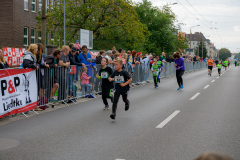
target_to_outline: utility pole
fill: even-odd
[[[42,0],[42,21],[41,36],[41,42],[43,46],[43,51],[47,56],[46,49],[46,0]]]

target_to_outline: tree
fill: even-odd
[[[80,29],[92,30],[94,35],[94,49],[109,49],[119,44],[124,47],[129,48],[133,48],[137,46],[142,46],[139,44],[143,44],[146,38],[146,33],[147,27],[138,20],[138,16],[133,7],[131,0],[77,0],[66,0],[66,43],[74,42],[79,36],[78,34]],[[52,8],[48,10],[47,15],[47,24],[48,32],[54,33],[54,40],[55,44],[62,44],[63,40],[63,31],[64,19],[63,0],[59,0]],[[38,28],[42,28],[40,27],[41,21],[40,17],[37,17],[38,23]]]
[[[173,52],[177,50],[178,50],[178,46],[176,45],[178,40],[178,29],[174,24],[175,19],[175,15],[168,6],[164,6],[162,10],[156,7],[152,6],[151,2],[147,1],[148,0],[143,0],[143,2],[140,2],[136,4],[135,8],[141,22],[142,23],[146,25],[148,29],[148,33],[147,39],[145,45],[145,47],[147,51],[152,53],[154,52],[159,54],[164,51],[165,52]]]
[[[240,52],[234,56],[234,59],[237,59],[237,61],[240,61]]]
[[[187,45],[188,41],[186,38],[187,37],[183,37],[185,36],[181,33],[178,34],[178,39],[176,44],[178,49],[180,52],[184,52],[184,49],[187,48],[188,48],[188,43]]]
[[[231,53],[229,49],[225,48],[221,48],[219,51],[219,58],[223,61],[231,57]]]
[[[207,56],[207,51],[205,43],[202,44],[202,38],[199,42],[199,44],[196,48],[195,53],[195,55],[202,57],[203,57],[204,60]],[[203,47],[203,51],[202,53],[202,49]],[[202,54],[203,52],[203,56]]]

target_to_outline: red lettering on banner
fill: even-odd
[[[8,57],[8,62],[9,66],[12,66],[12,57]]]
[[[16,57],[20,57],[19,48],[15,48]]]
[[[8,52],[7,47],[3,47],[4,55],[5,57],[8,56]]]
[[[20,66],[23,62],[23,57],[20,57]]]
[[[11,48],[13,58],[14,57],[16,56],[15,48]]]
[[[15,88],[14,88],[12,80],[10,80],[8,84],[9,84],[8,91],[10,95],[12,93],[15,92]]]
[[[11,48],[7,48],[8,52],[8,56],[11,57],[12,57],[12,52]]]
[[[17,57],[17,65],[21,65],[20,61],[20,57]]]
[[[16,66],[17,64],[17,57],[12,57],[12,66]]]
[[[19,48],[19,53],[21,58],[23,55],[23,49],[21,48]]]

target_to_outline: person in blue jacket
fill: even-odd
[[[179,52],[175,52],[173,55],[173,57],[175,60],[174,59],[175,63],[174,65],[176,68],[176,76],[179,87],[177,90],[183,89],[184,88],[183,85],[183,81],[182,77],[185,71],[184,60],[184,59],[180,57],[180,53]]]
[[[92,59],[91,55],[92,54],[88,53],[88,49],[86,45],[83,45],[82,47],[82,51],[81,55],[80,53],[78,57],[81,63],[84,63],[86,66],[87,62],[87,59],[91,58]]]

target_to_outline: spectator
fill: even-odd
[[[37,64],[36,56],[38,49],[38,45],[34,44],[30,44],[29,49],[23,53],[23,67],[26,68],[30,68],[37,69],[40,67]]]
[[[174,62],[174,60],[171,54],[166,60],[166,61],[170,63],[173,62]]]
[[[88,49],[86,45],[83,45],[82,47],[82,51],[81,55],[80,53],[78,57],[81,63],[84,63],[86,65],[87,64],[87,60],[88,58],[92,58],[90,53],[88,53]]]
[[[142,63],[142,53],[140,51],[137,55],[137,57],[135,59],[136,62],[134,63],[141,65]]]
[[[112,51],[112,56],[111,57],[113,61],[116,59],[116,55],[117,51]]]
[[[130,68],[131,70],[131,74],[133,74],[133,68],[132,64],[133,58],[130,50],[129,52],[128,50],[127,55],[128,55],[127,59],[128,69]]]
[[[132,64],[134,68],[135,66],[135,61],[137,54],[137,53],[134,49],[132,52]]]
[[[234,160],[230,157],[219,153],[209,152],[205,152],[207,153],[204,153],[201,155],[196,159],[194,160]]]
[[[38,89],[39,97],[41,98],[44,94],[45,84],[44,82],[45,78],[43,78],[44,74],[44,68],[48,68],[49,66],[47,63],[45,66],[44,57],[45,59],[45,54],[43,54],[43,45],[40,43],[36,44],[38,45],[38,49],[36,57],[37,59],[37,63],[41,70],[38,70],[37,73],[37,77]]]
[[[150,68],[150,63],[153,57],[154,56],[150,55],[148,57],[143,60],[145,69],[145,74],[147,74]]]
[[[65,100],[67,96],[65,91],[67,88],[69,92],[71,84],[71,79],[70,74],[68,70],[69,69],[67,69],[70,64],[69,56],[68,55],[70,50],[69,46],[63,46],[62,49],[61,57],[59,59],[59,66],[62,66],[62,68],[59,68],[59,78],[60,84],[59,82],[58,97],[59,102],[61,100]],[[66,89],[66,85],[67,83],[67,87]],[[68,83],[65,82],[67,81]]]
[[[126,66],[128,57],[127,53],[125,53],[122,55],[122,60],[124,66],[125,64]]]
[[[23,62],[23,66],[24,68],[28,68],[39,69],[39,67],[37,63],[36,56],[36,55],[38,51],[38,45],[36,44],[30,44],[29,49],[23,53],[23,58],[24,58]],[[33,110],[38,111],[42,111],[42,109],[37,107]],[[37,73],[36,76],[37,78]],[[38,88],[40,87],[39,85]]]
[[[104,50],[100,50],[100,51],[96,58],[96,64],[101,64],[101,61],[102,59],[105,55],[105,51]]]
[[[79,40],[76,40],[75,46],[76,45],[78,50],[80,50],[81,46],[79,43]]]
[[[0,49],[0,69],[4,69],[9,68],[9,66],[3,55],[3,51],[4,50]]]
[[[193,61],[196,62],[197,61],[197,57],[196,54],[193,58]]]
[[[76,48],[74,47],[73,46],[69,54],[68,55],[70,61],[70,65],[83,66],[83,67],[86,66],[82,63],[80,61],[77,56],[76,52]]]
[[[111,56],[112,58],[112,51],[110,50],[108,50],[105,57],[108,59],[108,63],[111,63],[112,59]]]
[[[51,86],[46,88],[52,88],[51,91],[47,91],[47,93],[51,92],[49,96],[46,96],[50,98],[49,102],[54,102],[56,101],[53,97],[56,92],[58,87],[59,87],[59,80],[57,74],[57,69],[59,60],[61,56],[61,54],[60,50],[56,49],[55,49],[53,53],[53,54],[46,56],[44,60],[45,60],[45,65],[49,65],[50,69],[50,72],[48,77],[47,75],[48,81],[49,82],[51,82],[46,85],[50,86],[49,85]]]
[[[82,96],[86,95],[84,94],[87,93],[85,94],[90,94],[90,91],[92,87],[93,86],[89,84],[89,79],[91,79],[91,76],[88,76],[87,73],[88,68],[87,67],[83,68],[81,75],[80,79],[81,77],[81,84]]]

